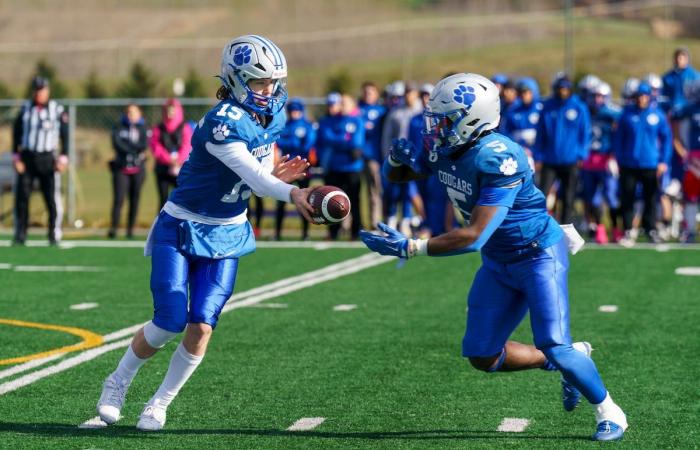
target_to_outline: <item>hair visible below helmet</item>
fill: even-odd
[[[282,110],[287,99],[286,83],[287,77],[287,64],[283,52],[273,43],[264,37],[253,35],[245,35],[234,39],[225,46],[222,54],[220,78],[228,91],[230,97],[245,107],[262,114],[274,114]],[[248,82],[255,79],[271,79],[275,83],[272,96],[266,96],[254,93],[248,86]]]
[[[537,82],[534,78],[528,77],[523,77],[518,80],[516,87],[519,92],[530,91],[533,95],[534,100],[539,98],[539,86]]]
[[[433,150],[441,154],[448,155],[456,151],[460,146],[475,141],[483,132],[496,128],[500,120],[500,102],[498,89],[492,81],[480,75],[460,73],[450,76],[438,82],[432,93],[424,114],[425,122],[424,134],[436,141]]]
[[[640,83],[640,80],[636,78],[628,78],[625,82],[621,94],[624,99],[631,99],[636,93]]]

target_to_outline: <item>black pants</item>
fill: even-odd
[[[575,195],[578,169],[576,165],[549,165],[545,164],[542,168],[540,176],[540,188],[546,197],[556,179],[560,179],[561,210],[560,223],[571,223],[574,199]]]
[[[643,204],[644,208],[642,216],[642,228],[648,233],[655,229],[656,205],[656,194],[658,187],[658,183],[656,173],[656,169],[638,169],[626,168],[620,167],[620,194],[623,224],[625,230],[631,230],[633,225],[635,196],[637,183],[641,183]]]
[[[155,171],[156,179],[156,184],[159,197],[160,205],[159,210],[162,209],[168,198],[170,188],[173,187],[173,188],[177,186],[177,177],[170,174],[169,171],[169,167],[164,165],[156,165]]]
[[[281,235],[281,230],[285,215],[285,209],[287,202],[278,201],[277,205],[275,227],[275,239],[280,241]],[[307,239],[308,233],[309,223],[301,216],[302,230],[302,240]],[[309,179],[303,179],[294,183],[298,186],[303,189],[309,187]]]
[[[325,178],[326,184],[335,186],[346,192],[351,204],[351,216],[352,220],[351,227],[351,239],[356,240],[359,235],[359,231],[361,227],[360,210],[360,204],[359,200],[360,196],[361,176],[361,172],[329,172]],[[340,229],[340,224],[329,225],[329,232],[331,240],[336,240]]]
[[[121,209],[125,198],[128,193],[129,203],[127,229],[127,237],[132,235],[137,216],[141,189],[145,178],[145,172],[142,168],[139,172],[132,174],[126,174],[118,169],[112,170],[113,194],[113,199],[111,219],[111,231],[115,231],[119,226]]]
[[[36,153],[24,150],[21,155],[21,159],[25,166],[25,173],[17,175],[15,198],[15,241],[21,243],[25,242],[27,235],[30,198],[35,178],[39,180],[41,190],[48,212],[48,241],[55,241],[56,212],[54,167],[55,161],[53,153],[49,152],[43,153]]]

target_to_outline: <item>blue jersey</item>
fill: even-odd
[[[557,222],[547,213],[545,197],[535,186],[532,175],[524,149],[505,136],[498,133],[491,133],[481,138],[469,149],[454,159],[448,156],[441,156],[431,151],[421,153],[418,170],[425,174],[435,174],[446,191],[455,208],[459,210],[466,221],[470,220],[472,210],[476,206],[480,196],[481,189],[487,187],[505,187],[521,181],[523,184],[504,220],[481,250],[483,255],[499,262],[509,262],[517,260],[536,251],[556,244],[562,237],[563,233]]]
[[[589,149],[590,129],[590,115],[587,107],[575,94],[564,100],[552,96],[544,102],[538,124],[536,140],[533,152],[535,161],[541,162],[552,165],[570,165],[587,158]]]
[[[683,107],[687,104],[687,100],[685,96],[685,90],[687,85],[691,82],[700,78],[700,73],[690,65],[683,69],[672,69],[663,76],[662,95],[668,100],[668,105],[672,111],[676,111]]]
[[[283,154],[289,154],[291,158],[298,156],[304,158],[308,158],[310,149],[313,147],[316,141],[316,126],[304,118],[288,121],[276,143]]]
[[[624,109],[613,137],[614,150],[619,167],[646,169],[655,169],[659,163],[670,163],[672,148],[672,137],[669,124],[663,111],[654,107],[649,107],[642,110],[634,104]]]
[[[608,154],[612,151],[612,135],[615,127],[621,115],[621,109],[616,105],[610,105],[606,104],[591,113],[591,138],[590,151],[593,152]]]
[[[326,171],[341,172],[358,172],[362,171],[364,164],[362,157],[356,153],[363,150],[365,135],[362,117],[341,115],[327,116],[320,119],[317,142],[317,148],[321,165]]]
[[[689,120],[689,126],[687,140],[688,150],[700,150],[700,103],[693,103],[691,104],[687,104],[676,113],[674,117],[679,119],[688,118]]]
[[[533,101],[528,104],[520,103],[516,106],[508,110],[502,119],[503,121],[500,128],[502,133],[508,136],[520,145],[532,149],[535,143],[537,126],[542,108],[542,103],[538,101]]]
[[[268,125],[264,128],[251,114],[239,106],[235,101],[228,99],[222,101],[212,109],[199,121],[192,138],[192,150],[177,179],[178,186],[170,193],[169,201],[199,215],[216,218],[230,218],[240,215],[246,210],[251,191],[241,178],[207,150],[207,146],[218,146],[238,142],[245,143],[249,151],[260,161],[266,158],[271,158],[274,144],[284,127],[286,119],[284,111],[268,118]]]
[[[385,106],[378,104],[371,105],[360,102],[359,107],[364,121],[365,141],[363,148],[363,153],[365,158],[380,161],[382,160],[381,143],[383,122],[388,110]]]

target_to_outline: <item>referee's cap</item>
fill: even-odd
[[[36,76],[32,79],[31,84],[32,91],[33,90],[39,90],[44,88],[49,87],[49,82],[48,78],[41,76]]]

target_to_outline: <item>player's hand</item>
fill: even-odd
[[[390,156],[393,160],[409,167],[414,167],[417,155],[417,151],[412,143],[406,139],[395,139],[392,141],[392,145],[390,149]]]
[[[20,175],[24,173],[26,169],[25,165],[21,159],[17,159],[13,161],[13,165],[16,172]]]
[[[313,211],[313,207],[307,200],[312,188],[306,188],[302,189],[295,187],[290,193],[290,198],[291,202],[295,205],[300,214],[310,223],[314,223],[310,215]]]
[[[284,155],[276,162],[271,173],[272,175],[285,182],[288,183],[305,178],[307,175],[306,171],[310,164],[307,160],[298,156],[292,159],[291,160],[289,155]]]
[[[383,255],[394,256],[401,258],[408,259],[409,255],[408,252],[409,240],[405,235],[381,222],[377,226],[386,236],[377,235],[365,230],[361,230],[359,235],[364,244],[371,250]]]
[[[63,155],[60,155],[56,161],[55,166],[55,170],[61,173],[65,171],[68,165],[68,160],[67,156]]]
[[[667,169],[667,164],[663,163],[659,163],[657,166],[657,177],[661,177],[662,176],[666,173]]]

